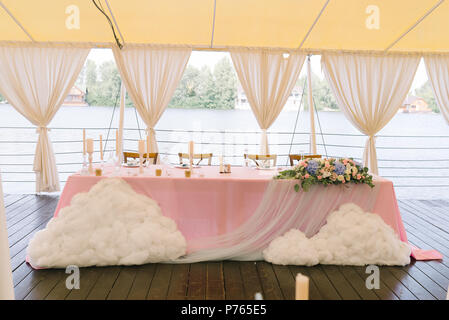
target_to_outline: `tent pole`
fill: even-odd
[[[1,175],[0,176],[0,300],[13,300],[14,298],[13,282],[12,275],[10,257],[8,238],[7,230],[6,225],[6,216],[4,204],[4,197],[2,188]]]
[[[124,112],[126,96],[126,89],[123,81],[121,82],[120,101],[119,124],[119,135],[118,133],[119,139],[119,148],[118,152],[120,159],[120,161],[122,161],[123,153],[123,140],[124,120]]]
[[[315,154],[317,153],[316,144],[315,121],[314,114],[314,106],[312,92],[312,80],[311,63],[310,54],[307,59],[307,68],[308,90],[308,100],[309,104],[310,126],[310,136],[309,153],[311,154]]]

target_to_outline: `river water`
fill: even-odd
[[[449,198],[449,127],[440,114],[426,113],[428,114],[397,114],[387,126],[381,130],[377,139],[378,155],[381,175],[393,180],[398,198],[433,199]],[[216,155],[223,154],[228,162],[239,165],[243,162],[242,156],[243,152],[257,153],[259,140],[259,125],[250,110],[167,109],[156,127],[160,151],[163,155],[163,160],[173,163],[178,162],[176,154],[187,150],[187,141],[193,139],[196,144],[196,152],[212,152]],[[106,139],[109,125],[116,129],[118,122],[118,110],[114,111],[112,107],[62,107],[50,124],[51,130],[50,134],[56,155],[61,181],[65,181],[70,173],[80,169],[81,153],[72,154],[82,150],[82,131],[78,128],[88,128],[88,136],[98,139],[100,133]],[[3,173],[4,189],[6,193],[18,193],[33,192],[34,188],[32,166],[35,143],[37,136],[30,123],[9,105],[0,105],[0,167]],[[317,130],[318,153],[330,156],[346,156],[361,159],[366,138],[352,126],[340,112],[320,112],[316,126]],[[283,155],[308,151],[309,113],[300,112],[295,135],[292,137],[298,112],[294,111],[284,110],[269,130],[270,152]],[[144,135],[144,125],[133,108],[127,108],[125,114],[125,134],[124,150],[136,150],[138,135]],[[278,165],[287,165],[287,156],[279,156]],[[113,150],[115,143],[110,140],[105,148]],[[110,131],[110,138],[115,137],[115,131]],[[321,132],[332,135],[321,136]],[[176,132],[170,130],[184,130]]]

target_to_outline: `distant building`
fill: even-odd
[[[300,104],[301,100],[302,90],[300,86],[295,86],[292,91],[284,107],[284,109],[289,110],[297,110]],[[242,87],[239,85],[237,89],[237,96],[236,100],[235,109],[247,110],[251,109],[246,95]]]
[[[423,113],[432,112],[432,111],[428,106],[428,104],[423,98],[412,95],[408,95],[403,104],[400,108],[398,112],[407,113]]]
[[[85,92],[76,86],[73,86],[70,91],[63,103],[63,106],[88,106],[87,102],[85,100]]]

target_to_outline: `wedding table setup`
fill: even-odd
[[[415,259],[438,259],[442,256],[434,250],[426,251],[409,246],[399,210],[392,182],[369,173],[367,168],[351,159],[322,158],[318,159],[305,158],[296,165],[288,168],[257,166],[232,167],[224,163],[220,155],[220,166],[193,166],[194,142],[189,141],[189,165],[151,164],[143,155],[149,155],[149,143],[139,139],[137,162],[122,164],[119,152],[111,163],[104,164],[102,151],[100,164],[92,164],[93,142],[83,134],[89,161],[88,165],[84,161],[82,170],[68,178],[54,215],[45,229],[37,233],[28,246],[28,261],[35,267],[62,267],[69,264],[84,265],[128,265],[152,262],[185,263],[216,260],[267,261],[278,264],[314,265],[318,263],[360,265],[370,264],[407,265],[412,255]]]

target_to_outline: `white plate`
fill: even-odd
[[[269,170],[267,171],[272,170],[276,170],[276,168],[274,167],[267,168],[261,167],[256,167],[256,169],[261,170]]]
[[[133,168],[135,168],[139,167],[139,164],[129,164],[125,163],[121,165],[124,167]]]
[[[183,169],[189,169],[190,167],[189,165],[184,166],[182,165],[176,165],[173,167]],[[200,168],[200,166],[198,165],[194,165],[191,167],[195,168]]]

